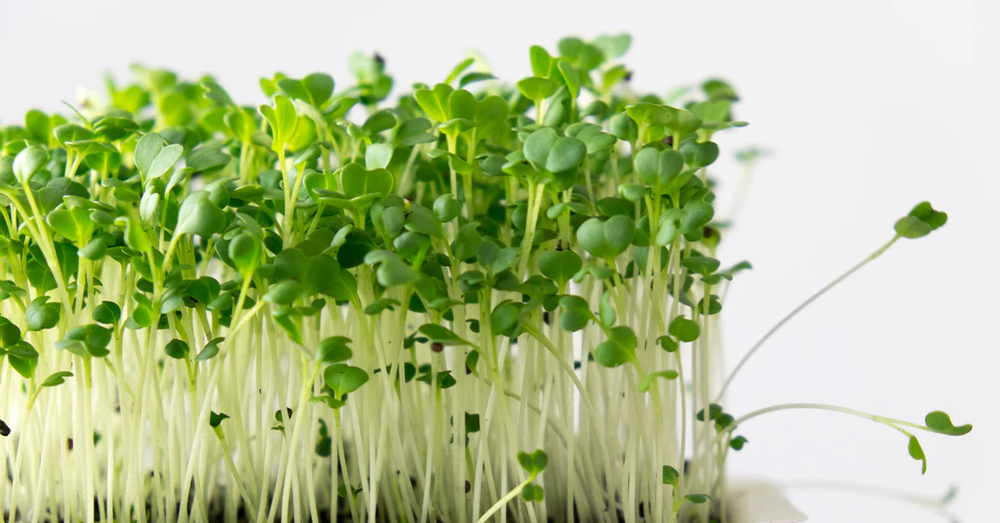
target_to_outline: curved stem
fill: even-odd
[[[790,312],[768,331],[747,352],[728,376],[713,402],[719,403],[735,377],[748,361],[772,335],[809,305],[828,291],[863,267],[870,262],[877,258],[892,246],[901,236],[896,235],[891,240],[822,288]]]
[[[738,418],[719,433],[714,444],[718,444],[725,437],[743,423],[768,413],[787,410],[818,410],[836,412],[866,419],[888,426],[908,436],[913,436],[897,425],[904,424],[908,426],[929,432],[935,432],[927,427],[905,422],[900,422],[894,419],[840,406],[814,403],[790,403],[771,406],[757,410]]]
[[[526,480],[519,484],[496,503],[479,519],[477,523],[486,523],[492,515],[502,509],[506,504],[512,500],[536,477],[533,473]]]

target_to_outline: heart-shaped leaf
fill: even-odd
[[[341,170],[340,177],[345,196],[349,198],[354,198],[372,194],[378,195],[379,199],[384,198],[391,193],[393,185],[393,176],[387,170],[380,168],[369,171],[357,163],[350,163]]]
[[[630,217],[623,215],[616,215],[603,222],[598,218],[592,218],[581,224],[577,232],[577,238],[581,246],[594,257],[609,260],[613,259],[626,250],[631,243],[635,233],[635,225]]]

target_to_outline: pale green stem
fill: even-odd
[[[896,235],[891,240],[822,288],[790,312],[768,331],[748,351],[734,368],[725,381],[714,401],[719,403],[733,380],[746,363],[761,347],[766,341],[782,327],[810,304],[870,262],[876,259],[893,245],[901,237]]]

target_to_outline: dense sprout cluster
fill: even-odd
[[[354,85],[338,91],[328,74],[261,79],[266,104],[244,108],[209,76],[189,84],[168,71],[134,67],[136,83],[121,87],[109,81],[107,101],[95,97],[64,115],[30,111],[23,124],[0,129],[0,414],[7,474],[0,475],[0,515],[9,520],[238,521],[310,520],[397,521],[658,521],[726,519],[724,462],[749,441],[734,432],[744,421],[775,409],[817,408],[865,417],[905,433],[911,456],[926,463],[912,428],[960,436],[972,429],[934,411],[923,426],[828,405],[786,404],[736,418],[724,410],[718,332],[727,287],[748,262],[724,266],[715,256],[725,224],[717,218],[713,180],[708,171],[720,154],[714,135],[746,124],[732,118],[737,94],[729,84],[713,79],[671,101],[630,90],[630,71],[619,61],[631,42],[624,36],[560,40],[556,55],[538,46],[530,48],[531,76],[505,85],[470,58],[439,84],[418,84],[389,104],[393,84],[381,57],[353,56]],[[923,203],[898,222],[892,240],[809,301],[879,255],[899,238],[918,238],[943,225],[947,217]]]

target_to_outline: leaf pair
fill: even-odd
[[[543,450],[539,449],[530,454],[522,451],[517,453],[517,460],[520,465],[532,478],[543,472],[548,463],[548,456]]]
[[[443,125],[441,130],[453,136],[465,130],[475,127],[478,139],[490,136],[506,128],[509,108],[505,100],[497,96],[489,96],[480,101],[470,92],[464,89],[456,90],[446,83],[439,83],[431,89],[419,89],[414,93],[414,97],[421,108],[431,119]],[[465,121],[461,125],[456,120]]]
[[[895,223],[894,228],[897,234],[902,237],[910,239],[916,239],[927,235],[934,230],[944,225],[947,221],[948,217],[946,213],[934,210],[929,202],[924,201],[915,206],[908,215],[900,219]]]
[[[532,133],[523,143],[523,156],[539,171],[551,173],[558,173],[574,169],[581,164],[587,153],[587,145],[579,139],[568,136],[559,136],[555,129],[548,127],[544,127]]]

